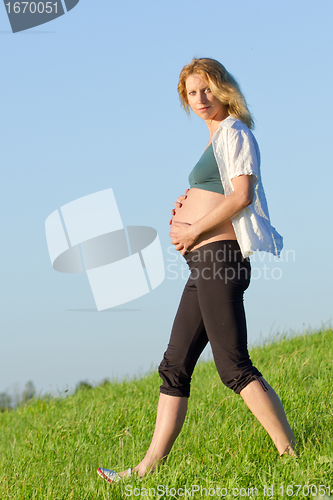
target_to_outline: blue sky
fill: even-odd
[[[284,237],[285,249],[279,262],[262,253],[253,257],[254,278],[245,298],[250,343],[278,332],[328,325],[332,317],[331,267],[329,257],[333,242],[330,204],[332,185],[331,133],[332,123],[332,2],[242,0],[231,2],[213,0],[206,5],[196,0],[180,2],[133,1],[119,2],[81,0],[72,11],[45,25],[12,35],[4,6],[0,9],[1,95],[2,261],[0,391],[21,389],[31,379],[40,391],[60,391],[84,379],[96,383],[107,377],[141,374],[157,366],[164,352],[186,275],[183,262],[170,248],[168,220],[174,201],[188,186],[188,174],[205,148],[208,138],[206,127],[197,117],[188,118],[180,107],[176,89],[180,69],[194,57],[212,57],[221,61],[240,83],[256,121],[255,133],[262,153],[262,174],[273,225]],[[124,224],[150,226],[157,229],[165,258],[166,279],[156,290],[123,306],[97,313],[86,275],[58,274],[51,266],[46,244],[44,225],[47,216],[61,206],[80,197],[112,187]]]

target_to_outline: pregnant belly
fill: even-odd
[[[184,201],[181,208],[177,209],[173,221],[185,222],[192,224],[203,217],[221,203],[225,197],[222,194],[195,188],[193,188],[187,193],[187,197]],[[201,234],[191,250],[192,250],[210,242],[229,239],[236,239],[233,227],[231,221],[229,221]]]

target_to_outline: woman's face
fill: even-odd
[[[218,98],[214,96],[210,89],[207,81],[199,74],[192,74],[187,79],[185,83],[186,86],[188,103],[194,113],[204,120],[212,120],[223,121],[228,115],[227,106],[223,105]]]

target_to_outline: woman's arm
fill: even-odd
[[[175,249],[179,251],[183,255],[193,245],[200,235],[228,221],[245,208],[252,203],[254,192],[253,180],[252,175],[242,175],[232,179],[234,191],[228,196],[222,200],[220,204],[200,219],[192,224],[182,223],[177,221],[172,223],[171,230],[169,234],[172,238],[171,243],[175,245]]]

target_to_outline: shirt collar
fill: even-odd
[[[227,128],[231,128],[234,124],[237,120],[238,121],[235,117],[229,115],[229,116],[220,123],[219,128],[223,128],[223,127]]]

